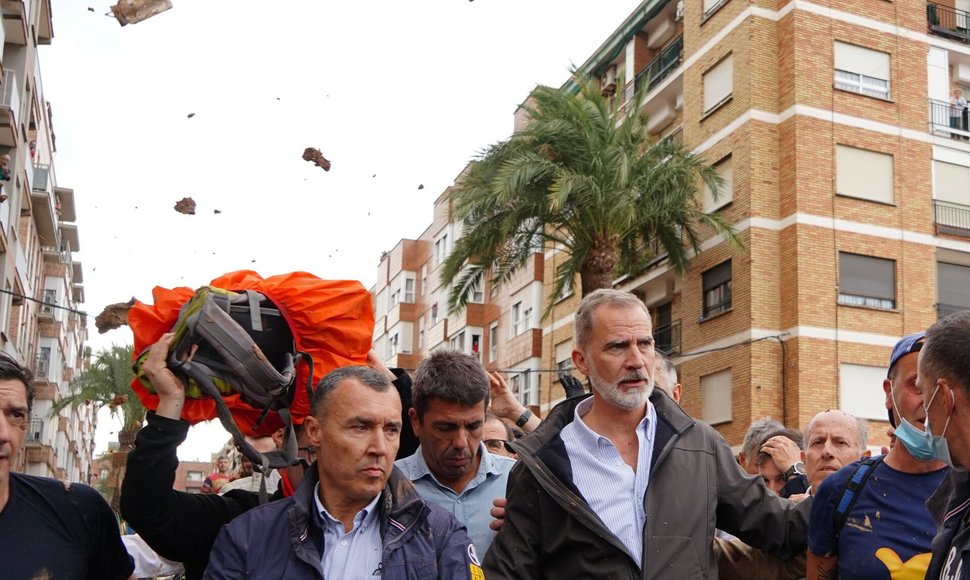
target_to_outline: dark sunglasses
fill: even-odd
[[[505,450],[510,453],[515,453],[511,447],[508,441],[500,439],[484,439],[483,442],[489,451],[496,451]]]

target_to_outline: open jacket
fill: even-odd
[[[305,476],[292,497],[258,507],[237,518],[222,529],[211,552],[205,579],[220,580],[324,579],[321,561],[324,534],[319,515],[316,511],[313,494],[319,479],[315,468]],[[421,499],[413,485],[398,469],[394,468],[378,502],[382,543],[381,580],[471,579],[473,571],[480,571],[472,557],[474,553],[464,527],[446,510]],[[362,576],[373,575],[369,569]]]
[[[712,546],[716,527],[783,559],[805,551],[810,499],[797,504],[772,494],[759,479],[743,473],[723,438],[708,425],[693,420],[658,388],[649,398],[658,413],[649,482],[644,499],[646,519],[643,535],[642,570],[638,568],[627,547],[614,536],[589,506],[573,483],[569,458],[559,433],[563,427],[574,419],[574,410],[583,397],[571,398],[555,407],[535,432],[513,444],[520,461],[510,474],[505,522],[483,563],[488,580],[508,578],[572,578],[676,580],[717,579],[718,573]]]

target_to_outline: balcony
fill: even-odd
[[[934,218],[937,233],[962,237],[970,237],[970,207],[964,205],[948,202],[938,200],[934,200]]]
[[[673,71],[677,69],[682,61],[684,46],[682,34],[666,47],[645,67],[637,74],[634,83],[635,90],[639,90],[646,84],[645,90],[650,91]]]
[[[23,46],[27,44],[27,28],[28,16],[26,10],[25,0],[3,0],[2,2],[3,24],[3,30],[5,37],[5,42]],[[28,4],[30,0],[26,0]]]
[[[32,418],[30,420],[26,438],[26,442],[28,445],[33,444],[38,444],[42,443],[43,430],[44,424],[43,419],[39,418]]]
[[[930,133],[937,136],[966,141],[970,139],[970,132],[967,125],[967,113],[951,106],[949,102],[929,99],[929,117]]]
[[[653,330],[653,336],[656,350],[660,351],[667,356],[674,356],[680,354],[681,350],[681,322],[679,319],[658,327]]]
[[[54,197],[51,184],[50,166],[45,164],[35,164],[33,168],[33,174],[31,194],[32,214],[42,246],[57,246],[58,235],[57,228],[58,219],[57,214],[58,209]]]
[[[41,379],[45,380],[49,378],[50,368],[50,357],[38,355],[35,359],[34,376],[37,379]]]
[[[964,11],[934,3],[927,3],[927,19],[929,33],[965,44],[970,44],[970,13]]]
[[[56,291],[51,289],[45,289],[43,298],[38,315],[39,321],[53,321],[55,318],[55,314],[57,298]]]
[[[0,145],[13,148],[17,143],[17,120],[20,116],[20,91],[15,74],[12,70],[4,69],[2,87],[0,87]]]

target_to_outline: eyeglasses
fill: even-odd
[[[500,439],[484,439],[483,442],[488,450],[493,452],[498,451],[509,450],[507,445],[508,441]]]
[[[298,452],[305,452],[310,462],[314,462],[318,448],[313,446],[309,446],[307,447],[298,447]]]

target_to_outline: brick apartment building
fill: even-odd
[[[705,191],[705,209],[720,212],[739,231],[743,249],[709,236],[684,275],[676,274],[662,256],[614,284],[643,298],[653,316],[657,343],[677,362],[687,413],[715,425],[731,444],[738,444],[751,420],[768,414],[800,428],[819,410],[838,407],[876,421],[886,417],[881,384],[891,347],[900,336],[926,328],[942,314],[970,307],[970,140],[965,113],[949,106],[952,89],[970,89],[970,0],[937,4],[916,0],[769,1],[765,0],[647,0],[639,6],[581,67],[624,101],[645,84],[649,131],[659,139],[675,139],[713,163],[726,184],[717,202]],[[374,294],[378,324],[374,342],[390,363],[410,368],[432,349],[444,343],[483,355],[485,364],[517,374],[520,398],[544,411],[563,397],[555,371],[568,369],[577,294],[559,297],[549,318],[539,319],[552,276],[565,256],[548,247],[516,283],[494,294],[487,287],[480,304],[455,318],[441,311],[446,293],[437,280],[435,266],[461,229],[447,218],[447,190],[435,204],[433,224],[416,240],[404,240],[382,258]],[[872,428],[873,442],[884,440],[881,428]]]
[[[72,257],[80,249],[73,190],[58,184],[55,161],[56,146],[51,105],[45,98],[37,46],[51,44],[53,37],[51,0],[14,0],[2,2],[3,24],[0,34],[2,45],[0,89],[0,155],[9,155],[9,181],[3,182],[2,193],[7,198],[0,203],[0,348],[34,371],[37,390],[28,432],[15,469],[31,474],[87,483],[92,482],[95,415],[93,406],[85,405],[50,416],[51,404],[67,393],[69,382],[86,367],[87,320],[78,307],[84,300],[82,264]]]

